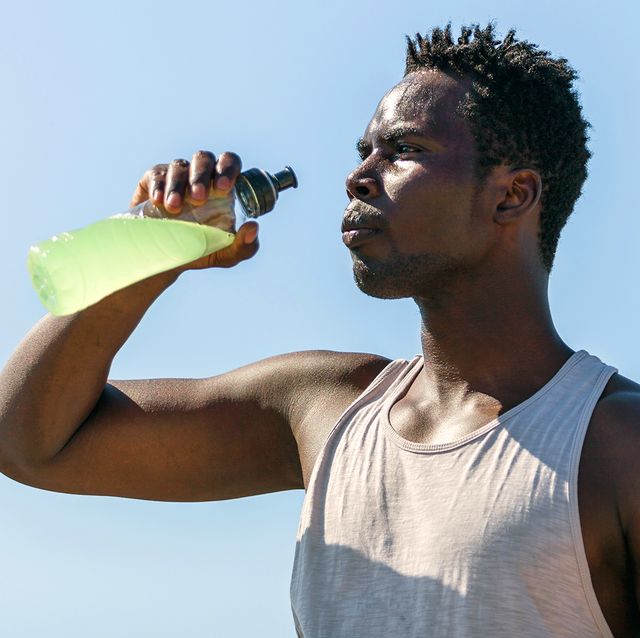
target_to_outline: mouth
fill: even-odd
[[[342,232],[342,241],[349,249],[357,248],[382,232],[379,229],[362,227],[360,228],[354,228]]]
[[[359,200],[352,200],[345,212],[341,228],[342,234],[342,241],[350,249],[356,248],[374,238],[378,235],[382,233],[384,226],[384,218],[381,212],[374,207]]]

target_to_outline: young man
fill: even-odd
[[[356,283],[366,294],[387,298],[413,297],[421,311],[422,354],[409,362],[355,353],[305,352],[276,357],[206,380],[107,381],[111,361],[157,296],[180,277],[176,270],[138,283],[69,318],[46,317],[32,330],[5,367],[0,386],[0,466],[5,474],[29,485],[63,492],[188,501],[225,499],[289,489],[306,488],[292,583],[292,601],[298,635],[308,638],[352,636],[635,636],[640,629],[636,588],[640,551],[640,481],[633,462],[640,435],[640,386],[584,350],[573,352],[555,332],[546,291],[558,238],[586,178],[586,127],[572,83],[576,76],[567,63],[510,34],[500,43],[491,27],[464,29],[455,43],[449,26],[409,42],[406,77],[383,97],[359,144],[363,162],[347,179],[348,204],[343,221],[343,241],[351,252]],[[228,192],[240,171],[239,157],[199,152],[192,159],[154,167],[140,181],[132,204],[151,197],[176,214],[185,200],[202,202],[210,186]],[[229,267],[254,255],[258,247],[256,225],[250,221],[240,229],[232,246],[190,267]]]

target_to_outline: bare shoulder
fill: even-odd
[[[309,350],[277,355],[244,367],[223,376],[227,386],[238,388],[236,392],[245,394],[248,388],[255,388],[262,404],[286,413],[294,436],[309,421],[309,417],[321,406],[323,411],[330,414],[333,406],[337,409],[351,402],[361,394],[391,360],[375,354],[321,350]]]
[[[289,354],[270,360],[284,370],[281,379],[289,379],[288,387],[281,390],[289,397],[289,422],[298,447],[304,482],[306,488],[316,458],[332,428],[345,410],[358,398],[389,363],[389,359],[378,355],[363,353],[316,350]]]
[[[296,389],[300,389],[304,386],[313,387],[331,385],[365,387],[389,363],[390,359],[374,354],[350,352],[339,352],[327,350],[308,350],[288,353],[274,356],[250,365],[247,369],[253,369],[259,374],[263,374],[269,368],[269,375],[275,379],[280,377],[288,382],[295,380]]]
[[[589,432],[595,434],[605,447],[622,448],[629,443],[635,442],[637,436],[640,442],[640,384],[617,373],[610,378],[593,411]]]
[[[299,372],[303,374],[304,378],[313,382],[320,381],[334,385],[351,387],[357,390],[364,390],[379,373],[389,364],[390,360],[382,356],[368,353],[346,352],[341,352],[325,350],[315,350],[292,353],[284,356],[295,365]]]
[[[583,459],[589,459],[593,461],[590,465],[596,469],[602,480],[610,483],[623,524],[636,508],[640,507],[640,473],[637,469],[637,459],[640,446],[640,384],[617,373],[611,377],[593,412],[583,452]]]
[[[610,434],[617,432],[622,438],[636,430],[640,433],[640,384],[615,372],[610,379],[601,395],[595,408],[592,418],[592,425],[606,429],[610,428]]]
[[[249,392],[255,393],[264,405],[281,409],[295,419],[297,410],[304,410],[304,406],[317,395],[321,398],[328,392],[350,393],[364,390],[380,371],[389,363],[389,359],[374,354],[330,351],[326,350],[308,350],[276,355],[241,367],[211,379],[211,384],[216,391],[221,384],[225,386],[224,396],[238,395],[239,399]]]
[[[294,432],[300,428],[317,405],[322,405],[325,409],[331,405],[341,406],[345,402],[350,403],[366,389],[380,372],[387,366],[390,360],[375,354],[321,350],[288,353],[270,360],[281,369],[281,377],[288,385],[288,391],[291,413],[291,424]]]

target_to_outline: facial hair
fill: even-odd
[[[454,282],[460,277],[468,276],[469,268],[465,263],[449,255],[438,253],[403,255],[394,250],[389,258],[382,260],[361,257],[352,252],[354,281],[361,291],[370,296],[383,299],[418,298],[429,300],[429,305],[437,305],[454,294]]]

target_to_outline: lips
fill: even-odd
[[[342,241],[349,249],[356,248],[371,240],[381,233],[384,227],[384,218],[381,212],[376,208],[364,202],[354,199],[349,205],[346,210],[342,224]]]
[[[361,227],[347,230],[342,233],[342,242],[349,248],[355,248],[370,240],[381,232],[379,229],[371,228]]]

